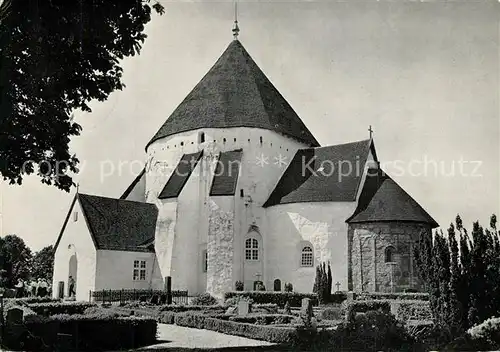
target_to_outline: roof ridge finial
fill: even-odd
[[[234,21],[234,28],[232,29],[234,40],[238,40],[238,37],[240,29],[239,30],[237,15],[238,15],[237,4],[237,0],[235,0],[234,5],[235,10],[234,15],[235,20]]]
[[[373,139],[373,135],[372,137],[373,133],[373,130],[371,125],[369,125],[369,130],[368,128],[370,139]]]

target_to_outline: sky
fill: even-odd
[[[240,33],[239,39],[262,70],[292,106],[322,146],[368,139],[371,124],[378,157],[385,171],[430,213],[445,230],[459,213],[468,227],[476,220],[488,225],[490,215],[500,210],[499,103],[499,6],[497,2],[440,3],[363,1],[338,2],[326,1],[240,1],[238,6]],[[75,178],[81,192],[118,198],[140,171],[145,157],[144,147],[170,114],[216,61],[231,41],[234,10],[232,1],[208,1],[188,2],[160,0],[167,10],[165,16],[155,16],[146,29],[148,36],[140,56],[125,59],[123,63],[125,89],[112,94],[106,102],[92,102],[93,113],[75,113],[75,120],[83,126],[82,134],[71,141],[71,149],[81,161],[80,172]],[[75,192],[67,193],[42,184],[36,177],[28,177],[21,187],[0,183],[0,235],[18,234],[34,251],[55,243]]]

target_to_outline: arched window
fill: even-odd
[[[394,262],[394,258],[395,248],[392,246],[388,246],[385,250],[385,262],[387,263]]]
[[[256,239],[250,238],[245,241],[245,259],[248,260],[259,260],[259,251],[258,242]]]
[[[309,246],[307,246],[303,248],[301,252],[301,266],[308,267],[312,267],[313,265],[313,251],[311,247]]]

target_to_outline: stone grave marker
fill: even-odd
[[[238,303],[238,315],[245,315],[249,314],[250,309],[249,302],[245,300],[240,300]]]
[[[305,326],[310,326],[313,314],[313,308],[311,299],[307,298],[303,298],[302,300],[301,313],[301,317]]]
[[[6,321],[7,325],[17,325],[22,324],[23,318],[23,310],[15,307],[8,310],[7,313]]]

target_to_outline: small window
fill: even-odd
[[[208,254],[207,250],[204,250],[202,253],[203,262],[202,266],[202,270],[203,272],[207,272],[208,268]]]
[[[249,138],[248,140],[249,144],[251,140]]]
[[[258,240],[250,238],[245,241],[245,259],[248,260],[259,260]]]
[[[73,221],[76,222],[78,221],[78,213],[76,210],[73,214]]]
[[[238,141],[236,140],[238,139],[234,138],[234,142]]]
[[[226,138],[223,138],[223,143],[226,143]]]
[[[205,141],[205,133],[203,132],[199,132],[198,138],[198,142],[200,143],[204,143]]]
[[[142,281],[146,280],[146,261],[142,260],[134,260],[133,276],[133,280],[136,281]]]
[[[244,190],[242,189],[240,189],[240,197],[244,197]]]
[[[260,141],[261,145],[263,142],[263,138],[264,137],[260,136]]]
[[[184,144],[184,142],[180,142],[180,146],[183,146]]]
[[[385,261],[386,263],[390,263],[394,262],[394,258],[395,248],[392,246],[390,246],[385,249]]]
[[[301,266],[306,267],[312,267],[313,265],[313,251],[311,247],[307,246],[303,248],[301,252]]]

